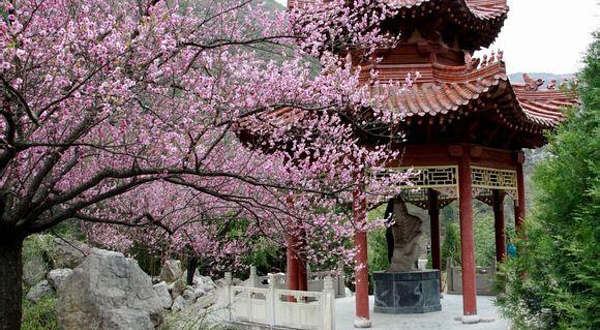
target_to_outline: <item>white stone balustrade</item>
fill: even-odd
[[[322,292],[288,290],[279,288],[277,284],[276,275],[269,274],[269,284],[266,288],[260,287],[259,278],[254,267],[251,271],[250,277],[245,286],[232,286],[231,273],[226,273],[224,286],[219,290],[219,297],[218,301],[219,307],[227,309],[226,317],[229,322],[236,323],[262,325],[266,328],[275,327],[283,327],[293,329],[316,330],[335,330],[335,295],[333,279],[329,276],[324,279]],[[256,283],[256,288],[251,283]]]

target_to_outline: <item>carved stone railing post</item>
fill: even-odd
[[[232,273],[227,271],[224,275],[224,289],[223,287],[224,299],[225,305],[224,306],[227,310],[226,314],[229,322],[233,321],[232,314],[232,308],[234,308],[234,306],[232,306],[233,299],[232,294],[232,288],[233,280]]]
[[[250,269],[250,273],[248,281],[248,286],[255,288],[259,287],[259,279],[257,273],[257,269],[255,266],[251,266]]]
[[[336,297],[342,297],[340,298],[346,297],[345,286],[345,280],[344,265],[343,261],[339,260],[337,268],[338,268],[338,273],[336,277],[337,279],[337,293]]]
[[[276,280],[274,274],[268,274],[268,281],[269,283],[265,299],[265,308],[267,308],[266,313],[266,323],[272,327],[276,325],[276,310],[275,312],[277,300],[276,289]]]
[[[322,329],[327,330],[335,330],[335,293],[333,285],[333,279],[329,275],[324,278],[324,289],[322,293],[321,302],[321,311],[323,320]]]

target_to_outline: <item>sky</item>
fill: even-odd
[[[497,40],[490,48],[494,50],[499,49],[503,50],[508,73],[521,72],[548,72],[560,74],[577,72],[582,66],[581,59],[592,39],[591,33],[595,30],[600,29],[600,0],[508,0],[510,10],[504,26]],[[275,0],[285,4],[287,0]]]

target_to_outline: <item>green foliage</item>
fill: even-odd
[[[59,330],[58,320],[56,314],[56,305],[58,300],[56,296],[54,295],[42,299],[37,303],[33,303],[25,299],[23,301],[23,321],[21,325],[22,330]]]
[[[550,139],[548,149],[551,156],[539,165],[534,176],[535,190],[533,215],[527,220],[527,241],[518,241],[519,257],[506,263],[500,274],[499,281],[504,293],[498,296],[498,303],[503,313],[511,319],[517,329],[532,330],[561,329],[600,329],[600,249],[600,229],[599,225],[600,213],[600,36],[597,34],[586,59],[587,68],[580,74],[579,94],[583,105],[581,110],[570,111],[568,119]]]
[[[446,222],[446,235],[441,248],[442,260],[442,266],[443,270],[446,270],[446,264],[449,257],[455,265],[460,265],[461,259],[461,249],[460,232],[458,224],[455,222]]]
[[[368,248],[367,252],[368,262],[368,267],[371,275],[373,271],[381,271],[389,268],[389,263],[387,255],[387,243],[385,235],[386,231],[386,228],[381,228],[379,229],[370,231],[367,236]],[[371,221],[374,219],[381,219],[385,217],[386,204],[384,204],[369,212],[368,216]]]
[[[494,218],[490,215],[475,215],[474,228],[476,266],[492,266],[496,257],[495,250],[495,235]]]
[[[286,248],[266,238],[257,238],[252,244],[252,252],[248,255],[246,260],[244,263],[247,265],[253,265],[257,267],[257,272],[260,274],[264,274],[276,272],[286,272]],[[236,274],[242,278],[246,278],[249,274],[249,272],[246,274]]]

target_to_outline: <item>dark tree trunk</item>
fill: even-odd
[[[22,314],[22,275],[23,269],[22,258],[23,238],[9,237],[0,234],[0,330],[20,330]]]
[[[189,259],[188,261],[187,268],[187,285],[193,285],[193,281],[195,272],[198,264],[198,260],[196,256],[192,255]]]

